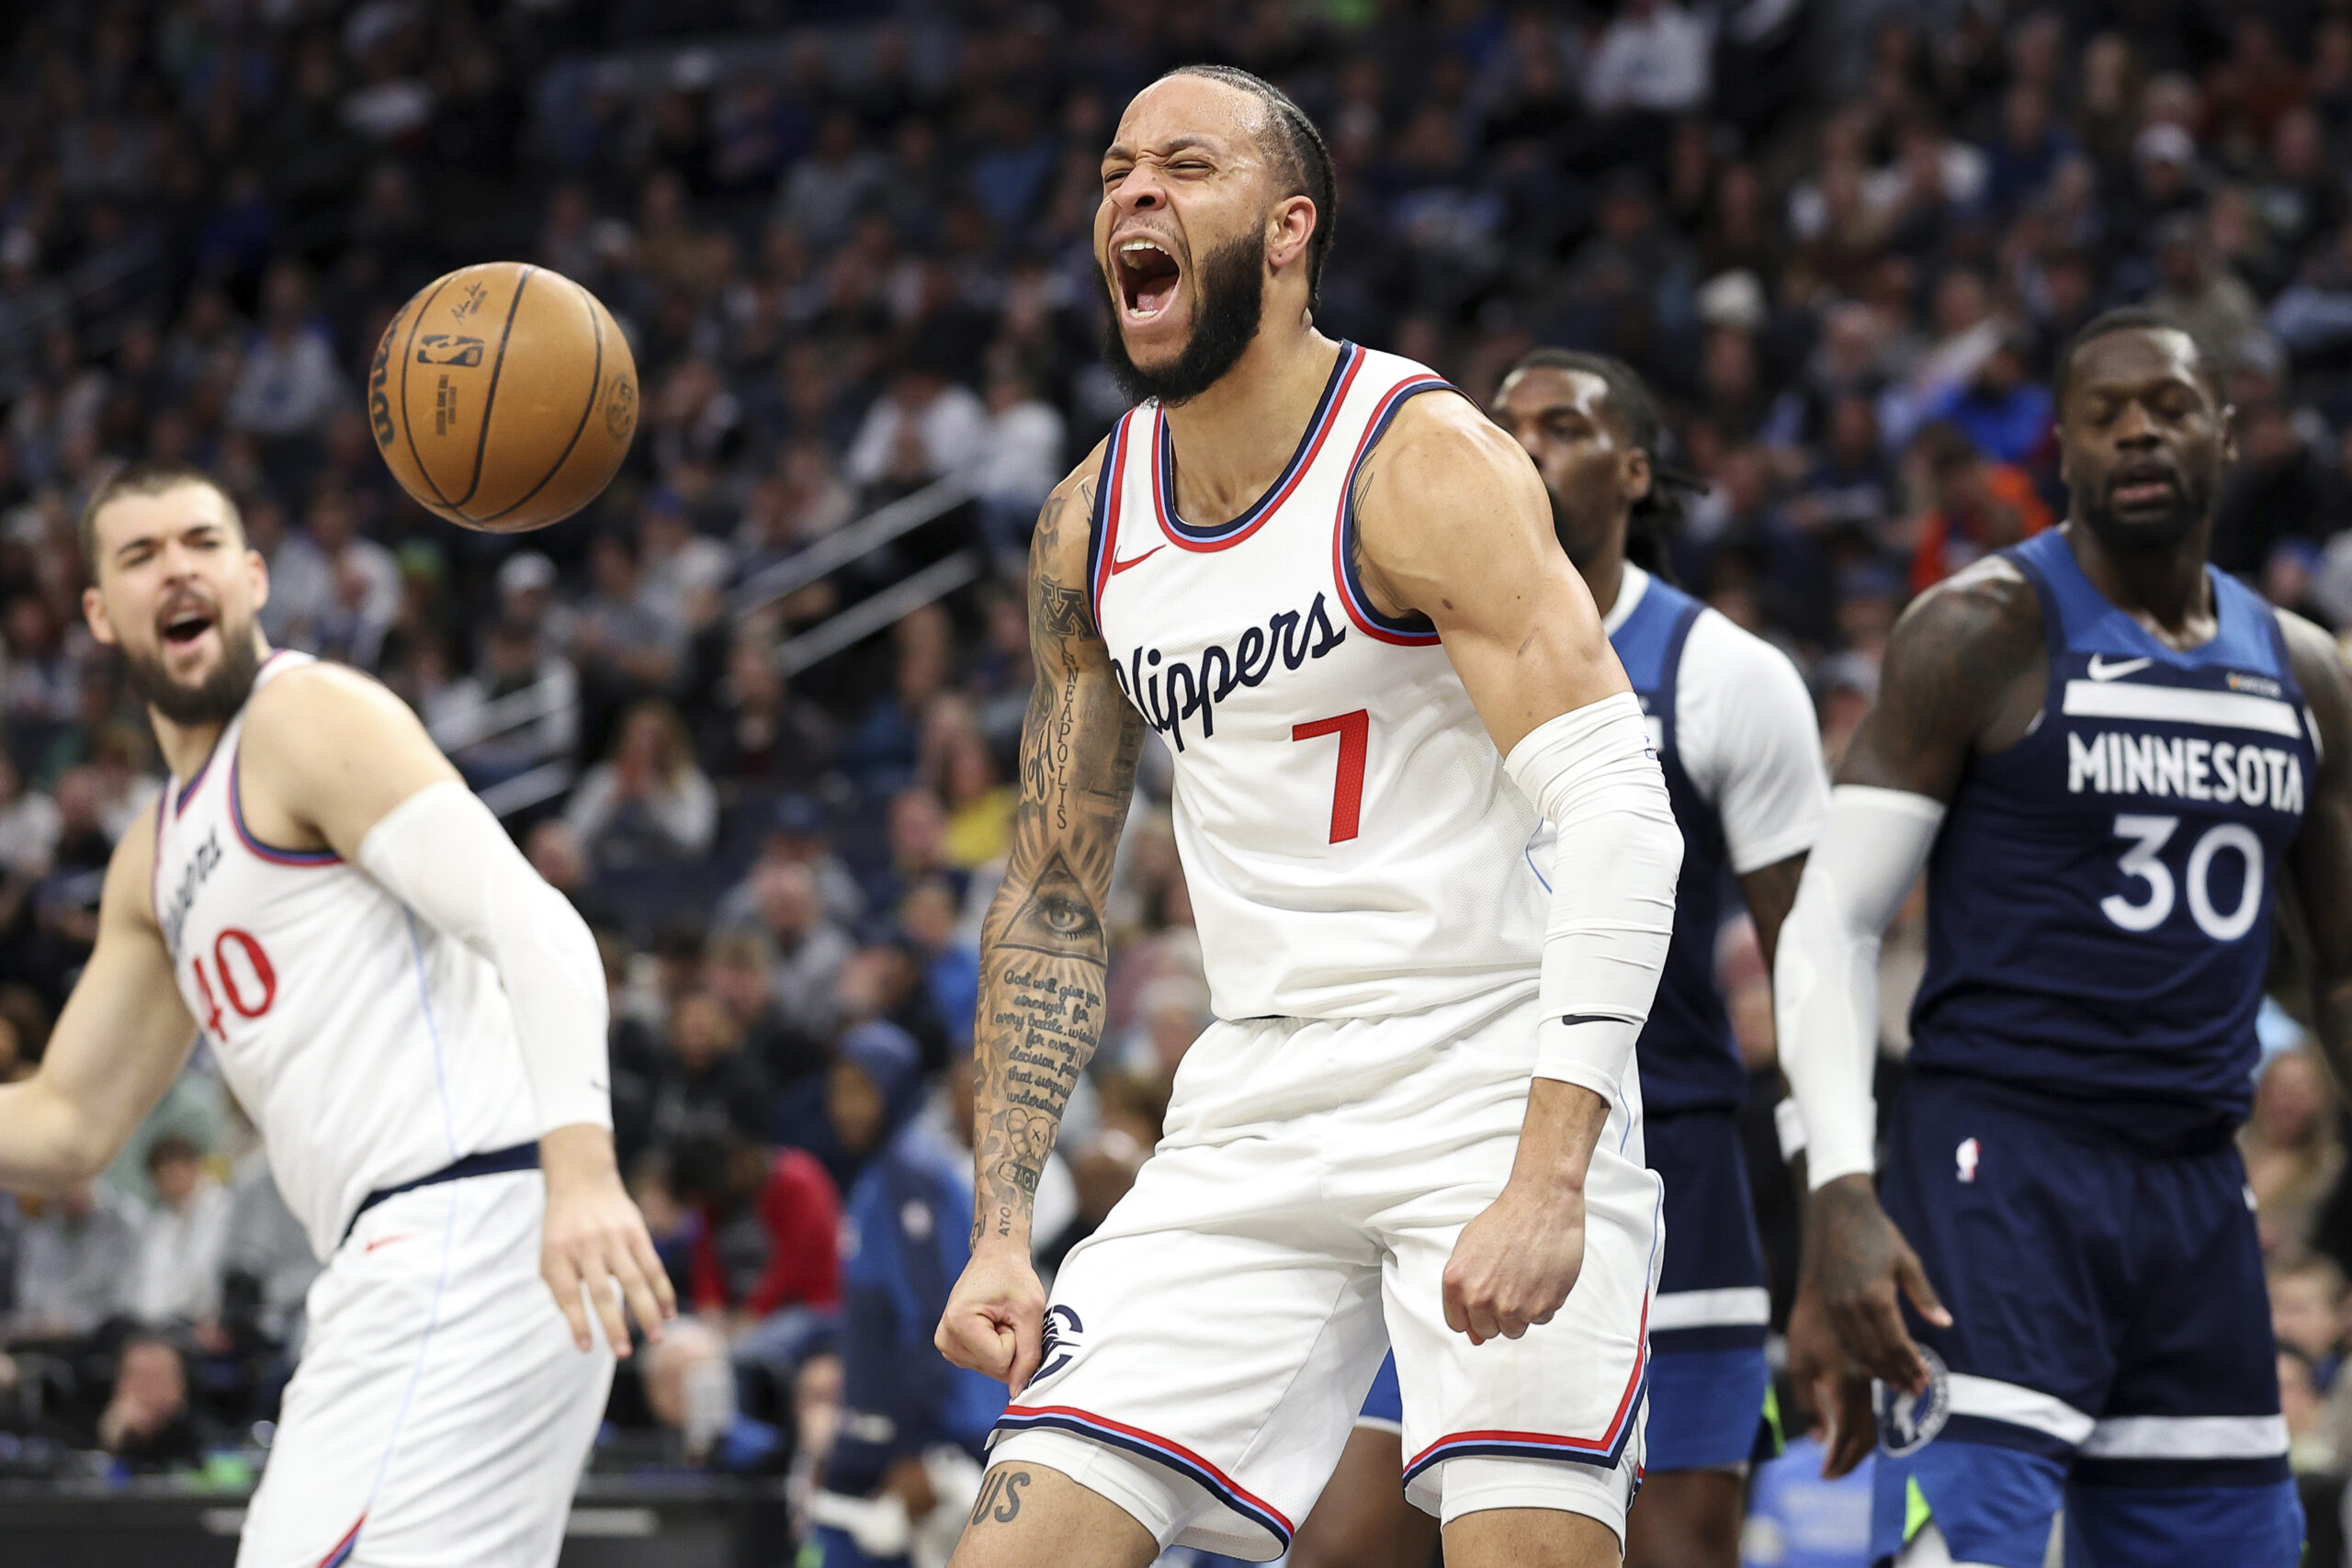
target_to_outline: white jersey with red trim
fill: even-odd
[[[1267,493],[1228,524],[1195,527],[1176,514],[1171,443],[1163,412],[1148,402],[1122,418],[1107,442],[1090,537],[1090,599],[1123,691],[1174,754],[1174,824],[1217,1017],[1363,1017],[1413,1011],[1537,981],[1548,898],[1526,853],[1539,817],[1514,784],[1429,621],[1382,615],[1355,579],[1351,479],[1405,401],[1422,393],[1455,390],[1423,366],[1343,343],[1328,385],[1291,460]]]
[[[243,819],[237,784],[243,710],[225,727],[206,763],[191,780],[172,779],[157,809],[153,907],[182,995],[211,1043],[230,1086],[263,1134],[275,1179],[322,1260],[331,1256],[366,1194],[433,1172],[465,1156],[531,1141],[537,1127],[510,1007],[490,962],[417,918],[367,874],[330,851],[286,851],[255,840]],[[310,657],[281,649],[262,664],[254,690]]]

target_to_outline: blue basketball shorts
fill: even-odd
[[[2154,1156],[2008,1089],[1945,1075],[1916,1074],[1892,1111],[1881,1197],[1955,1322],[1939,1331],[1905,1309],[1910,1330],[1931,1357],[1932,1384],[1921,1398],[1881,1393],[1871,1551],[1874,1562],[1893,1562],[1932,1521],[1954,1561],[2006,1568],[2041,1568],[2054,1517],[2065,1512],[2068,1568],[2294,1568],[2301,1551],[2302,1517],[2289,1472],[2269,1313],[2250,1192],[2233,1144],[2190,1155]]]

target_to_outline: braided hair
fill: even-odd
[[[1633,502],[1629,512],[1625,552],[1627,561],[1675,583],[1669,551],[1670,541],[1682,522],[1687,499],[1706,490],[1703,480],[1664,461],[1660,451],[1664,430],[1656,400],[1641,376],[1622,359],[1595,353],[1546,347],[1535,349],[1521,358],[1505,377],[1537,368],[1583,372],[1600,379],[1605,389],[1600,407],[1626,444],[1648,457],[1652,475],[1649,493]]]

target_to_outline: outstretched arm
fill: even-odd
[[[1045,502],[1032,544],[1028,608],[1035,678],[1022,733],[1020,793],[1006,874],[983,925],[979,997],[976,1030],[975,1208],[971,1261],[936,1332],[939,1348],[956,1363],[1005,1380],[1016,1393],[1037,1367],[1044,1299],[1029,1258],[1035,1191],[1071,1093],[1100,1040],[1108,961],[1104,907],[1141,746],[1142,721],[1114,683],[1108,652],[1091,621],[1083,584],[1099,449]]]
[[[598,1313],[616,1354],[629,1353],[622,1301],[653,1339],[676,1307],[667,1276],[619,1179],[610,1130],[605,993],[593,938],[574,909],[533,871],[489,809],[465,787],[412,712],[380,685],[348,671],[317,665],[274,681],[253,698],[240,750],[244,811],[263,836],[282,843],[322,841],[366,872],[428,923],[479,953],[496,968],[509,1005],[535,1109],[548,1198],[542,1239],[542,1271],[582,1349],[590,1348],[589,1312]]]
[[[0,1088],[0,1188],[23,1191],[52,1191],[95,1174],[119,1153],[144,1116],[160,1101],[187,1057],[198,1031],[176,989],[170,957],[154,919],[150,889],[154,839],[152,815],[142,815],[116,847],[104,882],[96,944],[59,1020],[38,1071],[24,1082]]]
[[[1534,1074],[1513,1171],[1500,1197],[1463,1232],[1444,1277],[1447,1323],[1476,1343],[1548,1321],[1566,1299],[1582,1266],[1583,1188],[1593,1150],[1627,1073],[1669,942],[1681,844],[1645,725],[1584,584],[1555,542],[1547,496],[1525,453],[1466,402],[1430,394],[1414,400],[1357,474],[1353,497],[1365,584],[1384,609],[1418,611],[1430,620],[1514,781],[1557,833],[1557,868],[1543,958]]]
[[[2014,566],[1995,558],[1925,594],[1895,626],[1883,664],[1878,702],[1858,730],[1841,764],[1827,822],[1808,862],[1779,943],[1774,982],[1781,1065],[1804,1119],[1811,1188],[1800,1292],[1790,1330],[1792,1379],[1830,1435],[1826,1468],[1838,1474],[1857,1464],[1870,1445],[1866,1373],[1916,1393],[1925,1388],[1928,1370],[1904,1325],[1898,1297],[1907,1294],[1928,1320],[1950,1322],[1917,1258],[1881,1209],[1873,1184],[1875,1114],[1871,1080],[1877,1052],[1877,966],[1881,936],[1924,867],[1944,811],[1971,754],[2020,736],[2040,696],[2041,628],[2036,596]]]

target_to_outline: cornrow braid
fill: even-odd
[[[1274,163],[1289,195],[1305,195],[1314,203],[1317,216],[1307,252],[1308,305],[1310,311],[1319,309],[1321,278],[1331,246],[1336,219],[1336,181],[1331,155],[1318,130],[1295,101],[1273,85],[1249,72],[1227,65],[1198,64],[1177,67],[1161,77],[1195,76],[1214,81],[1250,95],[1266,107],[1274,132],[1261,147]]]

